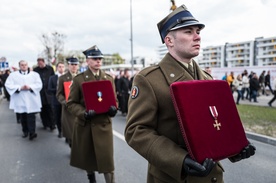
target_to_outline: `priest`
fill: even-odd
[[[11,97],[10,100],[10,109],[13,109],[15,113],[18,113],[20,118],[23,133],[22,137],[25,138],[29,136],[29,140],[32,140],[37,137],[36,130],[35,114],[41,111],[41,106],[40,91],[42,88],[42,82],[38,73],[34,72],[29,69],[27,61],[21,60],[19,63],[19,70],[11,73],[7,79],[5,85],[6,88]]]

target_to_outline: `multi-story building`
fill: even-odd
[[[225,46],[225,58],[224,65],[220,66],[223,67],[239,67],[252,66],[254,65],[253,61],[254,55],[254,41],[245,41],[247,42],[231,43],[226,43]]]
[[[224,60],[225,56],[224,51],[224,46],[209,46],[205,48],[203,48],[203,52],[198,58],[198,63],[200,67],[212,67],[210,68],[216,67],[220,67],[224,65]]]
[[[244,67],[263,66],[276,65],[276,37],[268,38],[259,37],[252,41],[247,41],[235,43],[227,43],[222,46],[210,46],[202,49],[202,56],[198,60],[198,64],[202,67],[223,68],[228,67],[226,68],[239,67]]]
[[[261,66],[265,66],[276,65],[276,37],[271,37],[273,38],[256,38],[256,58],[256,65]]]
[[[166,45],[164,44],[160,46],[157,48],[158,57],[159,61],[163,58],[168,51]]]
[[[225,45],[213,46],[209,46],[202,49],[199,56],[194,59],[198,64],[203,69],[207,67],[211,68],[213,78],[217,79],[221,79],[226,73],[234,72],[236,75],[240,74],[245,70],[256,72],[258,76],[263,70],[267,71],[270,70],[270,74],[272,79],[276,76],[276,37],[272,37],[268,38],[259,37],[254,40],[234,43],[225,43]],[[157,47],[157,51],[160,59],[167,53],[167,49],[165,45]]]

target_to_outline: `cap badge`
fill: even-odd
[[[170,76],[171,77],[175,77],[175,74],[171,73]]]
[[[139,90],[137,86],[133,86],[131,92],[131,98],[133,99],[137,98],[138,94],[139,94]]]

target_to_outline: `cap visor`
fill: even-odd
[[[103,58],[103,56],[87,56],[87,58]]]
[[[199,26],[201,30],[202,29],[206,26],[205,25],[196,21],[187,21],[189,22],[185,22],[181,24],[179,24],[174,27],[170,29],[170,31],[186,27],[191,26]]]

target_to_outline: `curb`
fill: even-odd
[[[261,142],[275,146],[276,146],[276,138],[271,137],[263,135],[250,132],[246,132],[246,134],[247,138],[248,138]]]

